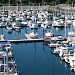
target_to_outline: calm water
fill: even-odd
[[[71,73],[69,67],[66,67],[68,66],[64,63],[60,61],[60,59],[52,54],[51,53],[52,48],[51,50],[47,45],[46,47],[44,42],[39,42],[41,43],[26,43],[12,44],[13,46],[13,51],[14,57],[16,61],[17,67],[18,72],[19,70],[19,75],[75,75],[74,73]],[[0,33],[2,33],[2,30],[5,35],[6,39],[12,39],[21,38],[25,38],[24,33],[29,33],[31,30],[32,32],[32,30],[28,28],[25,28],[20,30],[22,31],[20,32],[13,31],[12,34],[8,34],[6,30],[6,29],[1,30],[3,29],[1,29]],[[65,30],[63,29],[58,30],[60,29],[54,29],[54,34],[61,34],[63,37],[64,35]],[[42,37],[43,36],[43,32],[42,29],[38,28],[40,29],[37,30],[39,37]],[[71,29],[67,28],[67,31]]]

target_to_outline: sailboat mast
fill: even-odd
[[[73,4],[72,2],[71,11],[71,23],[72,21],[71,25],[71,29],[74,30],[73,26],[73,22],[72,17],[73,19]]]
[[[65,10],[65,39],[66,37],[66,8]]]
[[[4,75],[5,75],[5,56],[4,58]]]
[[[9,75],[8,63],[8,49],[6,53],[7,53],[6,59],[7,65],[7,74],[5,75]]]
[[[9,14],[10,12],[10,0],[9,1]]]
[[[8,11],[8,17],[9,21],[8,21],[10,24],[10,0],[9,0],[9,4]]]

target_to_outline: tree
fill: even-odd
[[[0,0],[0,3],[8,3],[8,0]]]
[[[21,0],[22,4],[28,4],[29,2],[29,0]]]

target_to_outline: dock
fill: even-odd
[[[3,34],[0,40],[0,42],[7,42],[16,43],[29,42],[44,42],[44,39],[42,38],[38,38],[34,39],[32,38],[27,34],[25,34],[25,37],[27,38],[23,39],[14,39],[12,40],[11,38],[11,40],[3,38],[4,35]]]
[[[6,40],[9,42],[13,43],[17,43],[28,42],[43,42],[45,40],[41,39],[20,39],[18,40]]]
[[[19,39],[17,40],[0,40],[0,42],[9,42],[14,43],[18,43],[31,42],[44,42],[44,39]]]
[[[44,39],[19,39],[17,40],[0,40],[0,42],[9,42],[14,43],[18,43],[31,42],[44,42]]]
[[[52,38],[48,40],[43,38],[44,37],[40,38],[32,38],[28,35],[30,34],[24,34],[26,38],[24,39],[10,39],[12,40],[6,39],[1,39],[0,42],[7,42],[16,43],[29,42],[44,42],[57,41],[63,41],[64,39],[64,37],[60,39],[61,38],[52,37]]]

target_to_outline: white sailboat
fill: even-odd
[[[0,40],[5,40],[5,38],[4,34],[1,34],[0,36]]]
[[[30,35],[29,36],[34,39],[38,38],[38,36],[37,32],[32,32],[28,34]]]

